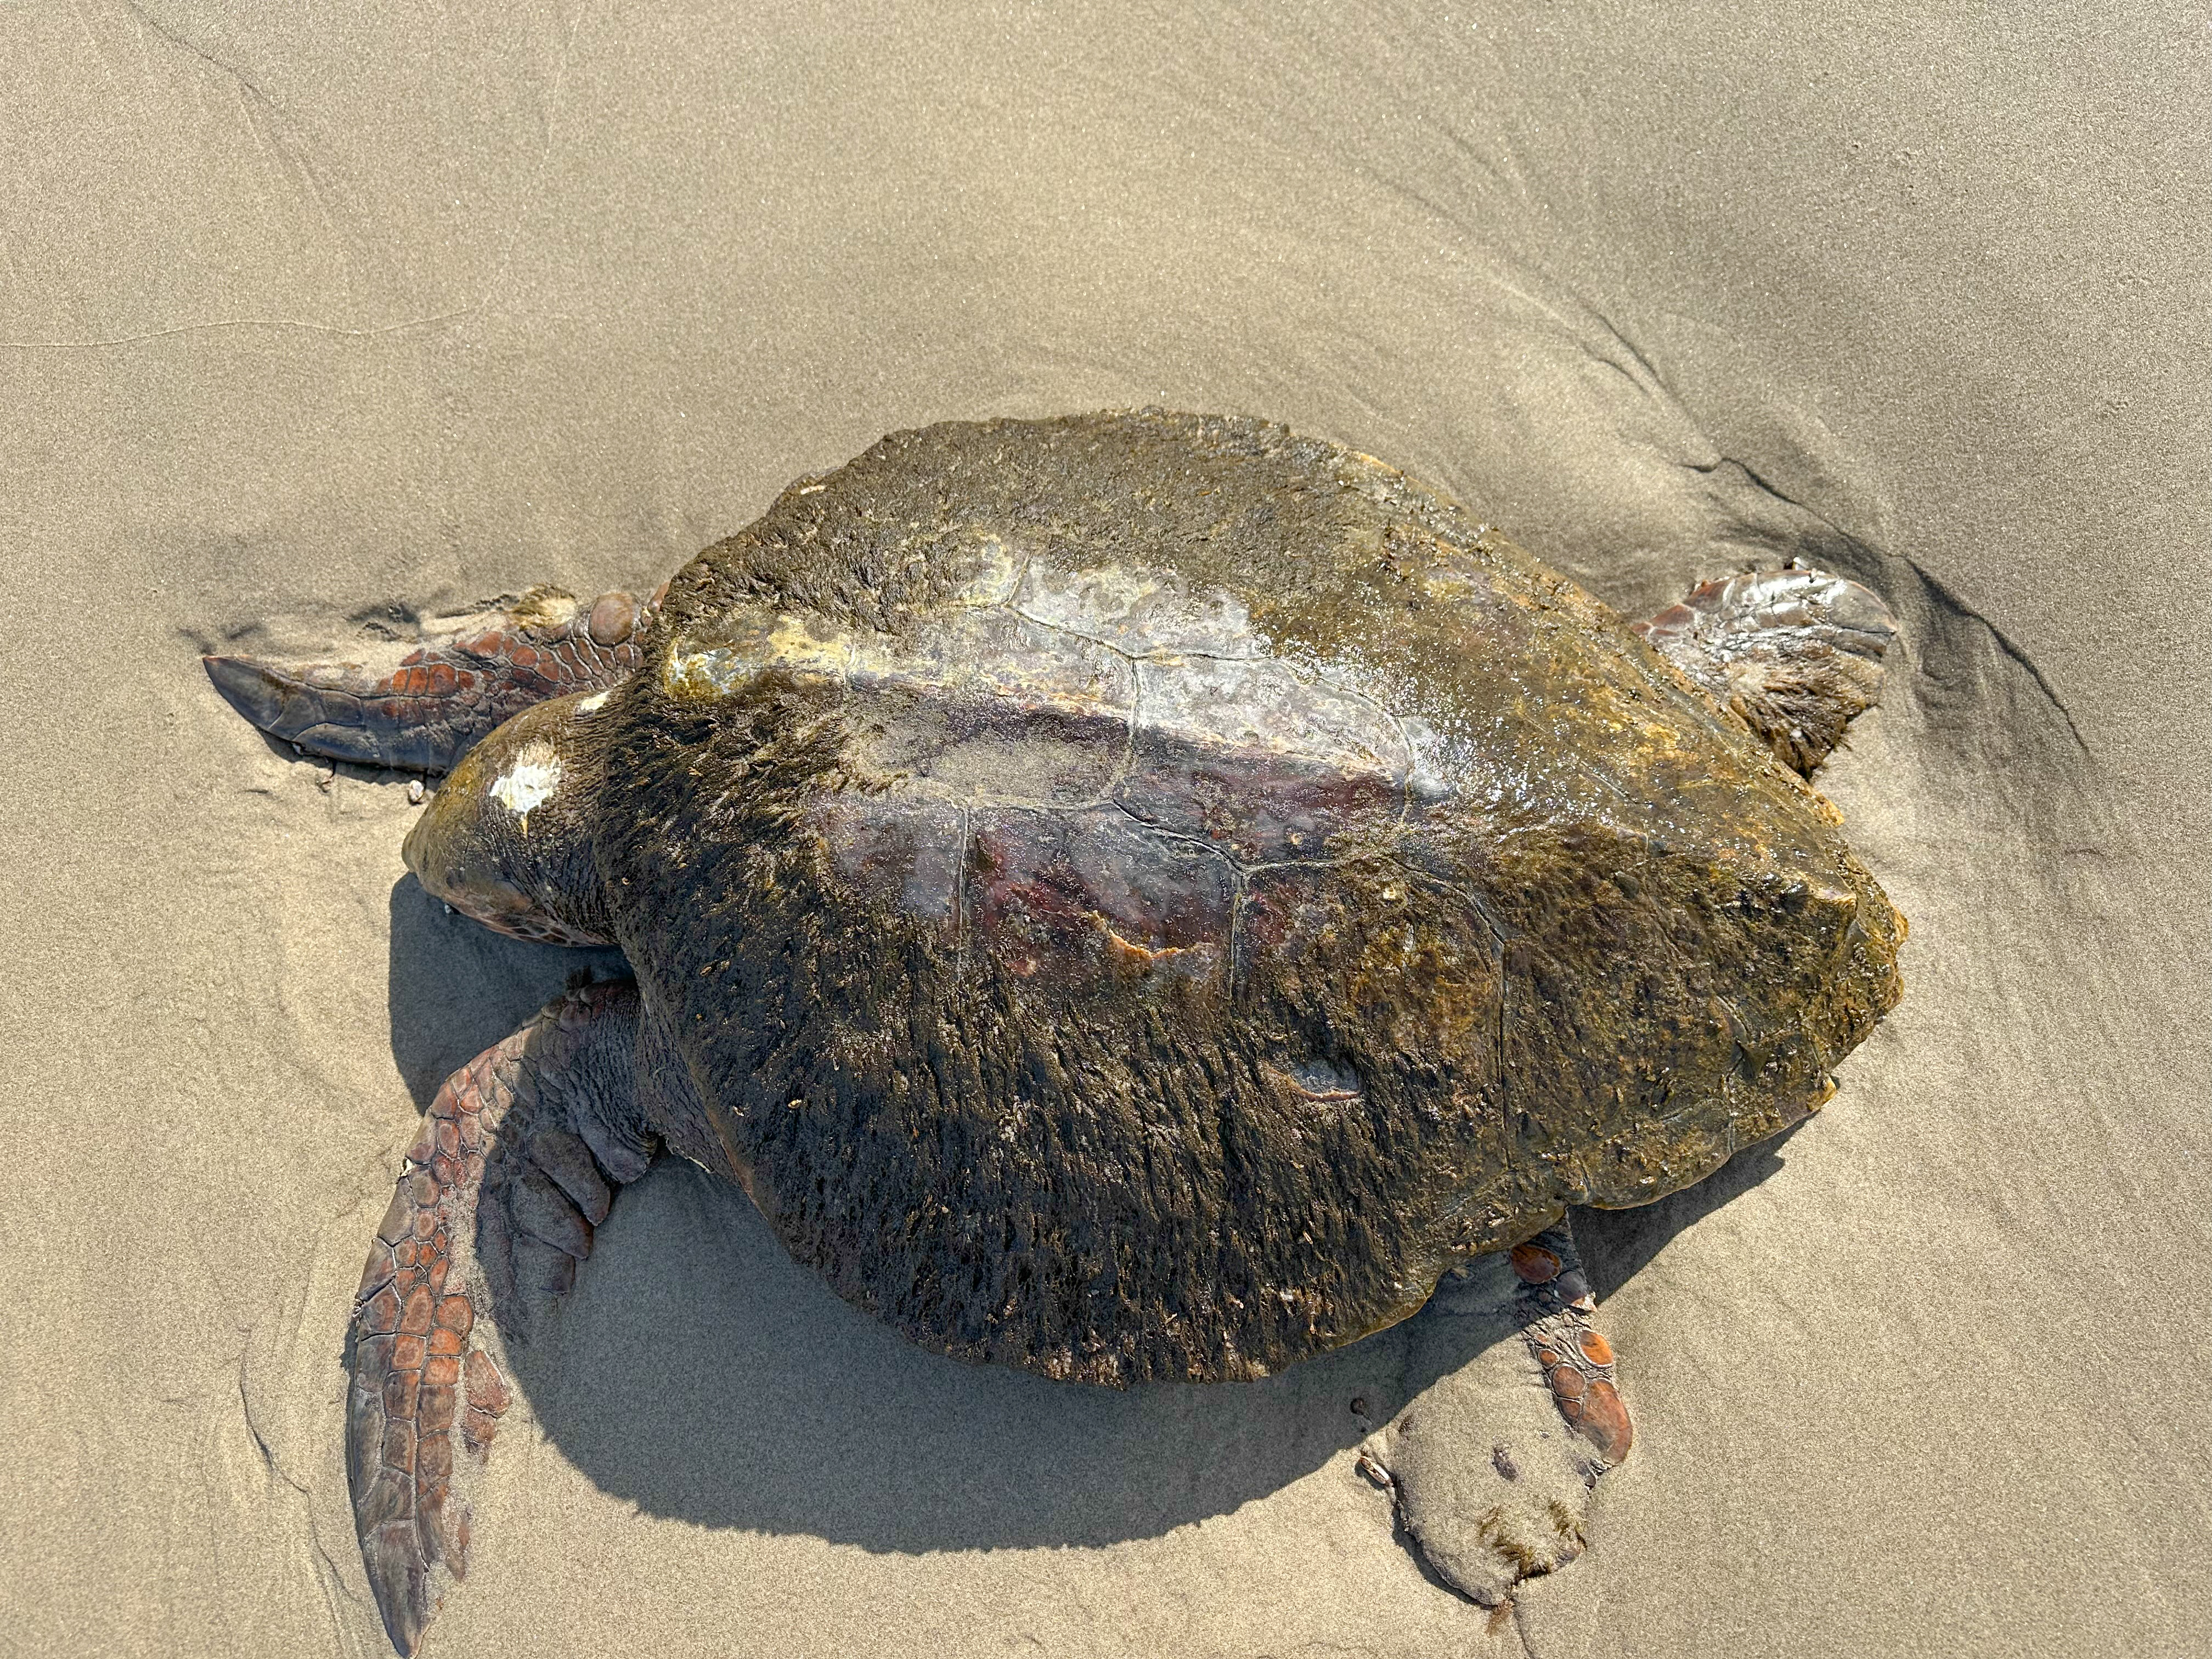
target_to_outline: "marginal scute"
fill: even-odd
[[[1832,1068],[1896,1000],[1900,919],[1838,835],[1832,809],[1607,610],[1439,497],[1370,459],[1258,422],[1150,413],[938,427],[890,437],[840,471],[805,483],[672,579],[640,682],[575,729],[574,762],[595,772],[593,846],[619,939],[706,1099],[713,1139],[787,1245],[848,1299],[940,1351],[1093,1382],[1255,1376],[1407,1316],[1455,1261],[1530,1238],[1571,1203],[1642,1203],[1696,1179],[1816,1105]],[[559,1275],[574,1262],[523,1237],[516,1271]],[[1600,1411],[1592,1352],[1574,1349],[1577,1413]],[[1588,1285],[1565,1271],[1552,1288],[1571,1303]]]

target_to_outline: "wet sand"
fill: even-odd
[[[0,389],[4,389],[9,1097],[20,1147],[0,1229],[0,1652],[382,1654],[344,1496],[339,1354],[352,1284],[416,1117],[442,1078],[562,987],[573,958],[475,931],[404,876],[404,781],[298,759],[238,722],[200,675],[200,650],[328,651],[530,584],[649,586],[796,477],[928,421],[1147,404],[1264,414],[1384,457],[1444,489],[1632,615],[1713,574],[1796,553],[1875,585],[1906,629],[1889,695],[1822,776],[1858,850],[1912,921],[1906,996],[1812,1122],[1650,1210],[1578,1218],[1639,1430],[1634,1457],[1600,1488],[1589,1553],[1496,1621],[1425,1577],[1353,1463],[1352,1396],[1393,1402],[1413,1385],[1401,1330],[1257,1385],[1109,1395],[964,1367],[903,1346],[787,1262],[739,1195],[670,1165],[625,1192],[574,1300],[521,1376],[536,1427],[501,1439],[469,1583],[432,1628],[428,1654],[1698,1655],[2197,1653],[2212,1590],[2208,1316],[2207,483],[2203,35],[2193,21],[2045,9],[1911,24],[1828,8],[1754,23],[1721,8],[1062,9],[330,10],[279,24],[149,3],[0,20]]]

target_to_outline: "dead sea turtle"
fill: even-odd
[[[447,1081],[413,1146],[362,1278],[350,1331],[349,1480],[368,1573],[392,1639],[409,1652],[469,1552],[468,1492],[509,1399],[504,1349],[572,1279],[617,1189],[665,1148],[742,1185],[783,1243],[848,1299],[938,1352],[1096,1384],[1249,1379],[1395,1323],[1427,1303],[1520,1334],[1422,1395],[1361,1454],[1443,1576],[1486,1603],[1577,1552],[1584,1492],[1631,1437],[1564,1210],[1642,1204],[1695,1181],[1823,1101],[1833,1066],[1896,1001],[1902,922],[1803,778],[1876,690],[1891,620],[1864,588],[1808,569],[1768,570],[1710,584],[1637,629],[1443,499],[1374,459],[1256,421],[1151,412],[940,426],[891,436],[836,472],[797,482],[756,524],[696,557],[652,603],[546,595],[382,674],[210,659],[215,684],[256,725],[328,756],[452,774],[406,840],[405,860],[427,890],[492,927],[531,939],[621,945],[636,980],[572,993]]]

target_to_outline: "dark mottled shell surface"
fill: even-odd
[[[592,719],[598,846],[621,941],[699,1087],[723,1152],[788,1247],[852,1300],[934,1349],[1088,1381],[1249,1377],[1404,1317],[1457,1259],[1526,1238],[1569,1204],[1637,1205],[1683,1186],[1818,1104],[1830,1069],[1895,1001],[1901,920],[1843,843],[1832,810],[1592,599],[1387,465],[1260,422],[1150,413],[942,426],[890,437],[836,472],[795,484],[752,527],[704,552],[674,580],[643,671]]]

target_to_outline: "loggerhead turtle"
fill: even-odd
[[[1372,459],[1257,421],[1148,411],[929,427],[790,487],[756,524],[697,556],[650,602],[538,592],[480,630],[425,647],[391,673],[208,659],[215,684],[255,725],[328,757],[451,775],[406,839],[405,860],[427,890],[497,930],[533,939],[621,946],[636,978],[573,992],[447,1080],[411,1147],[361,1282],[348,1343],[349,1480],[368,1575],[392,1640],[409,1653],[469,1553],[468,1493],[511,1396],[504,1351],[572,1281],[617,1189],[665,1148],[742,1185],[785,1245],[851,1302],[939,1352],[1096,1384],[1249,1379],[1401,1321],[1431,1299],[1504,1336],[1372,1436],[1360,1455],[1443,1577],[1488,1605],[1577,1553],[1585,1492],[1632,1439],[1565,1206],[1641,1205],[1697,1180],[1825,1100],[1832,1067],[1897,1000],[1903,920],[1842,841],[1838,815],[1802,780],[1875,694],[1892,621],[1866,589],[1811,569],[1766,570],[1711,583],[1635,628],[1449,502]]]

